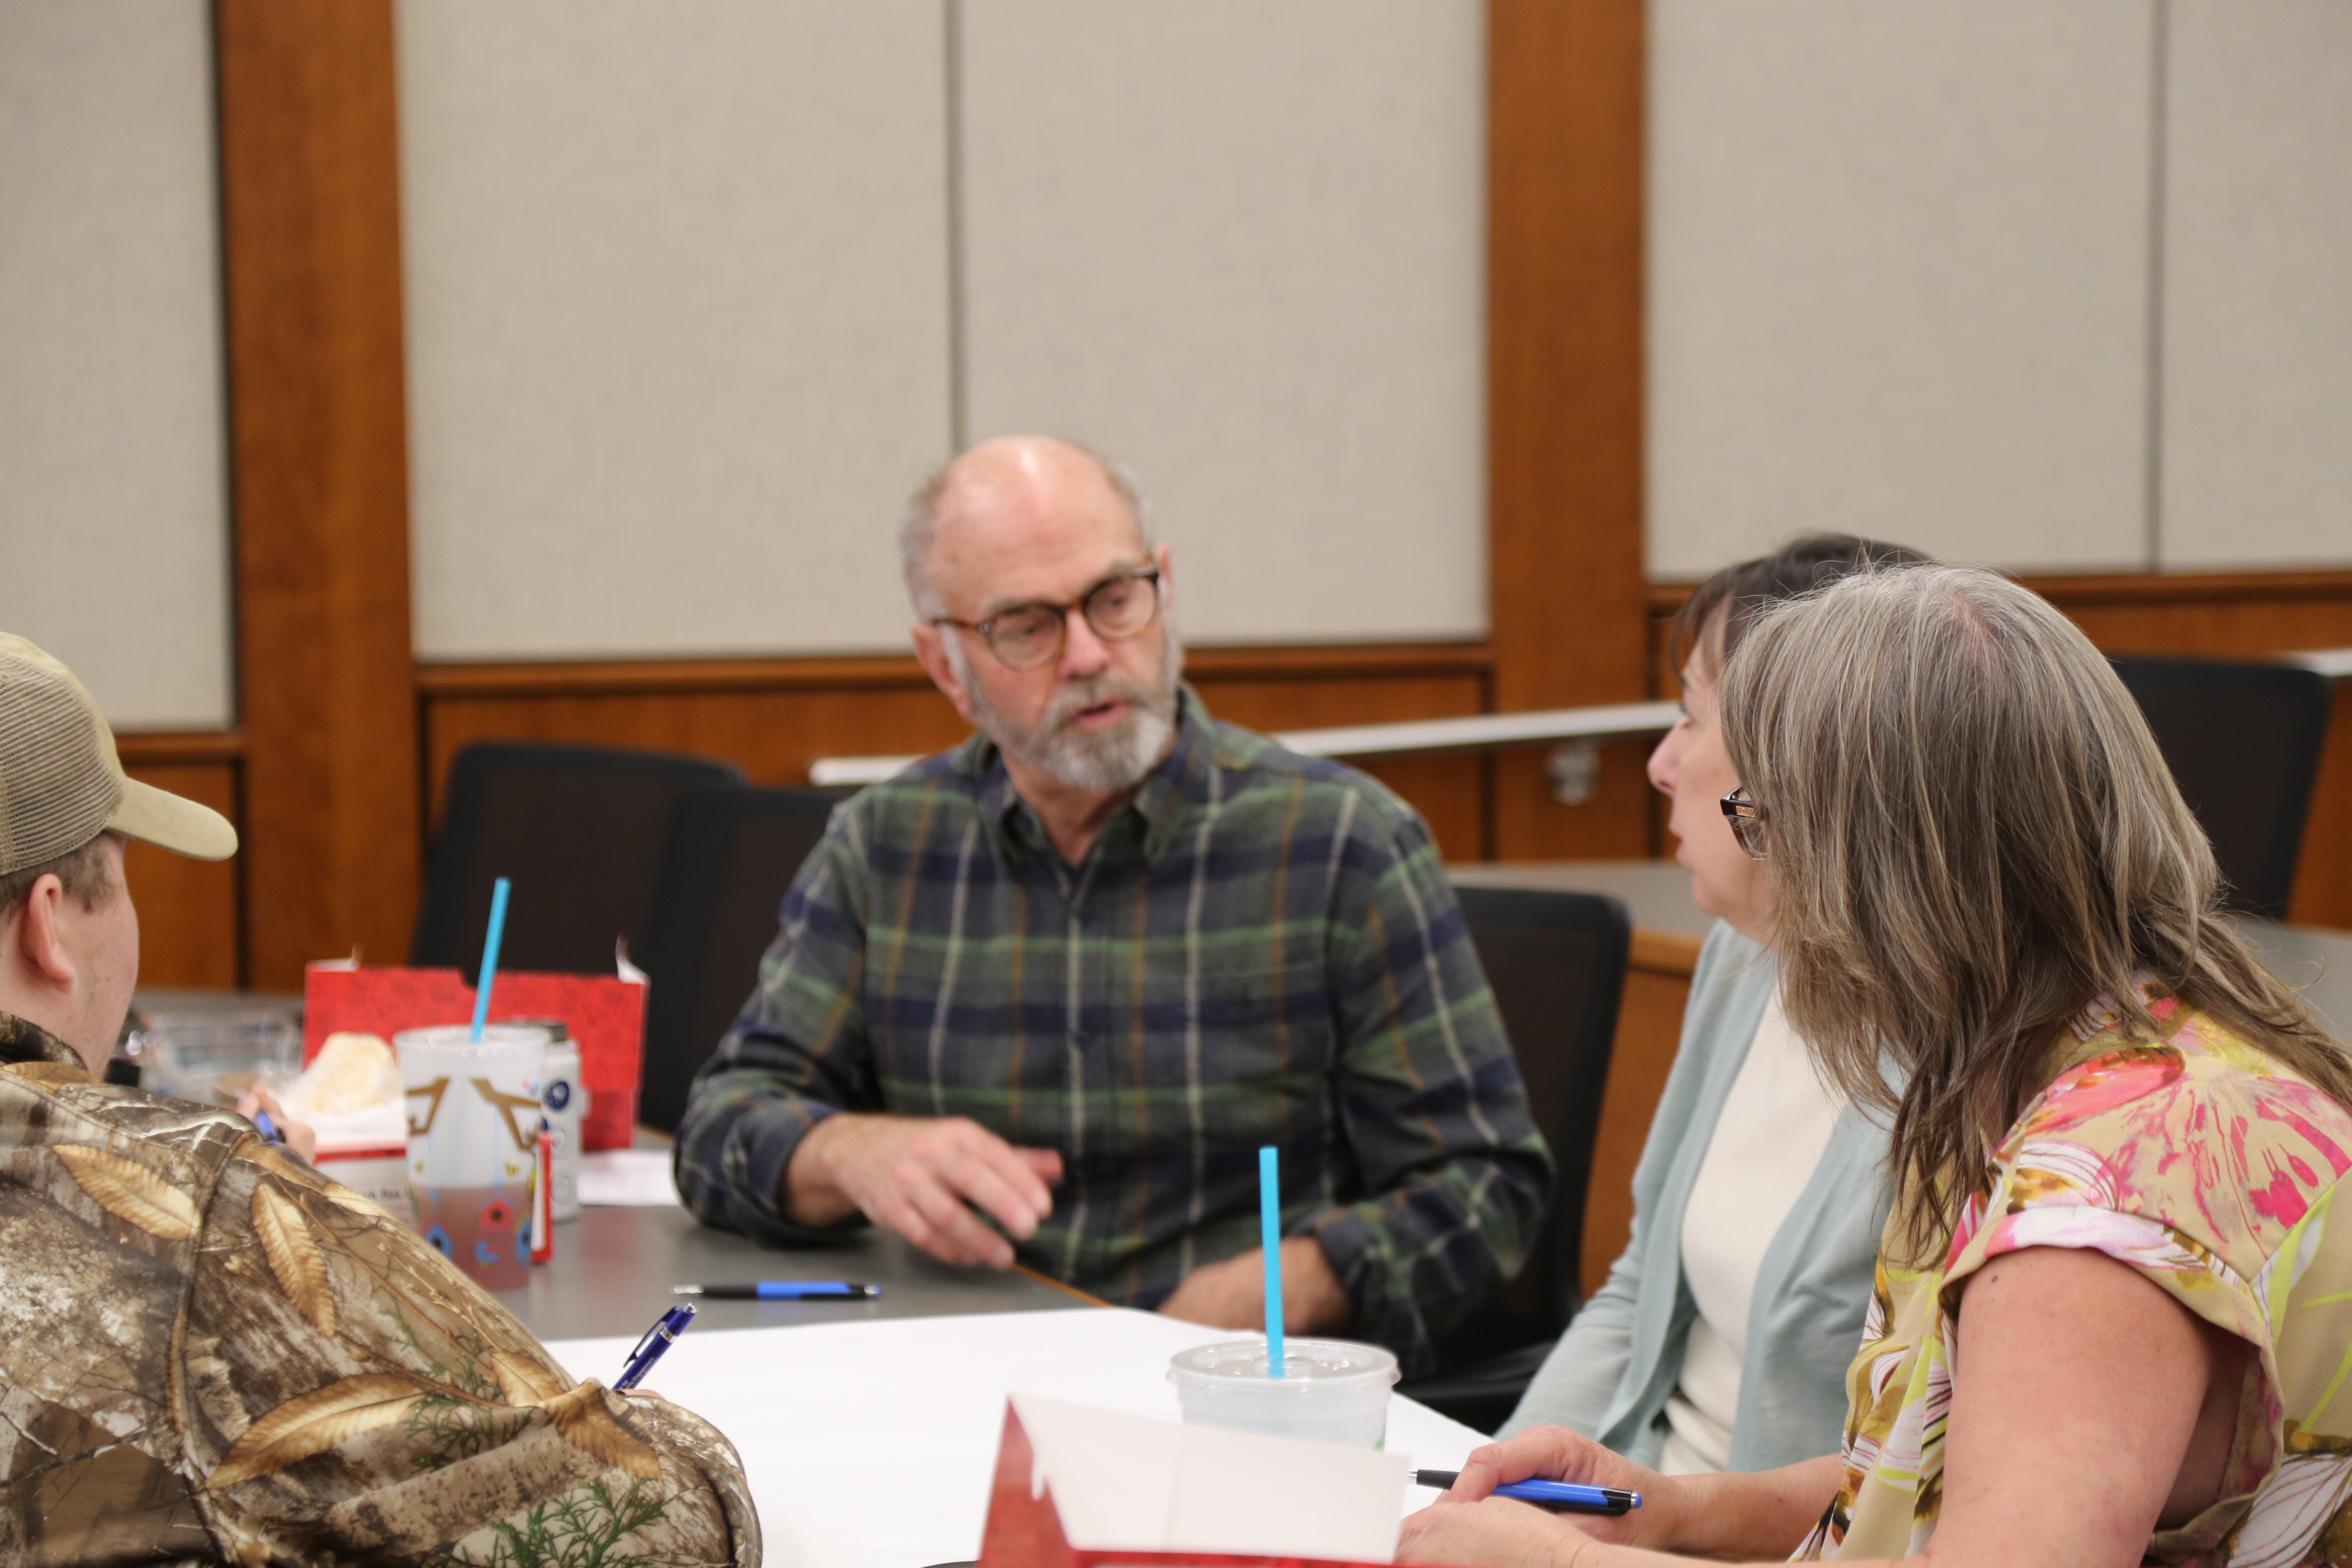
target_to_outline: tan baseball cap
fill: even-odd
[[[79,848],[107,829],[195,858],[217,861],[235,854],[238,840],[234,826],[215,810],[127,777],[120,763],[111,731],[94,701],[65,666],[26,639],[0,633],[0,876],[53,859]]]

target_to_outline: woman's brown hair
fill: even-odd
[[[1758,614],[1767,605],[1801,595],[1862,570],[1935,563],[1930,557],[1903,546],[1844,533],[1821,531],[1798,535],[1769,553],[1723,567],[1696,586],[1677,611],[1669,628],[1668,667],[1679,675],[1691,653],[1711,638],[1710,655],[1718,667],[1737,648]],[[1710,628],[1719,616],[1719,632]]]
[[[2054,1037],[2098,997],[2113,997],[2129,1038],[2161,1039],[2134,983],[2147,975],[2338,1101],[2352,1105],[2352,1059],[2221,916],[2214,858],[2133,700],[2105,658],[2045,601],[1993,573],[1966,567],[1916,567],[1861,574],[1761,611],[1721,678],[1723,727],[1730,761],[1762,814],[1784,1008],[1826,1074],[1854,1101],[1892,1113],[1891,1167],[1904,1180],[1903,1237],[1924,1258],[1948,1237],[1954,1198],[1974,1182],[1991,1147],[2054,1071]]]

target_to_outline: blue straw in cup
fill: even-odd
[[[1280,1233],[1277,1149],[1268,1144],[1259,1150],[1262,1247],[1265,1272],[1265,1300],[1269,1378],[1280,1379],[1285,1376],[1284,1318],[1280,1258]]]
[[[508,907],[510,885],[509,878],[501,877],[495,879],[483,956],[478,976],[477,991],[469,1043],[480,1043],[485,1027]]]

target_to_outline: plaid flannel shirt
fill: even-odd
[[[1457,905],[1423,822],[1366,775],[1211,719],[1188,689],[1175,746],[1074,868],[1062,860],[984,736],[916,765],[845,803],[789,892],[754,994],[696,1084],[676,1149],[677,1185],[700,1219],[773,1245],[817,1238],[779,1213],[780,1179],[805,1131],[835,1110],[970,1118],[1015,1144],[1056,1148],[1066,1163],[1051,1215],[1017,1254],[1039,1271],[1127,1305],[1155,1306],[1194,1268],[1258,1244],[1257,1147],[1281,1147],[1283,1233],[1313,1236],[1356,1308],[1355,1333],[1396,1349],[1410,1373],[1433,1365],[1435,1340],[1499,1289],[1525,1258],[1546,1205],[1551,1165]]]

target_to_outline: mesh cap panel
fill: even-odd
[[[121,785],[107,763],[95,717],[70,685],[50,670],[23,658],[0,654],[0,876],[45,862],[80,847],[100,834],[121,800]]]

